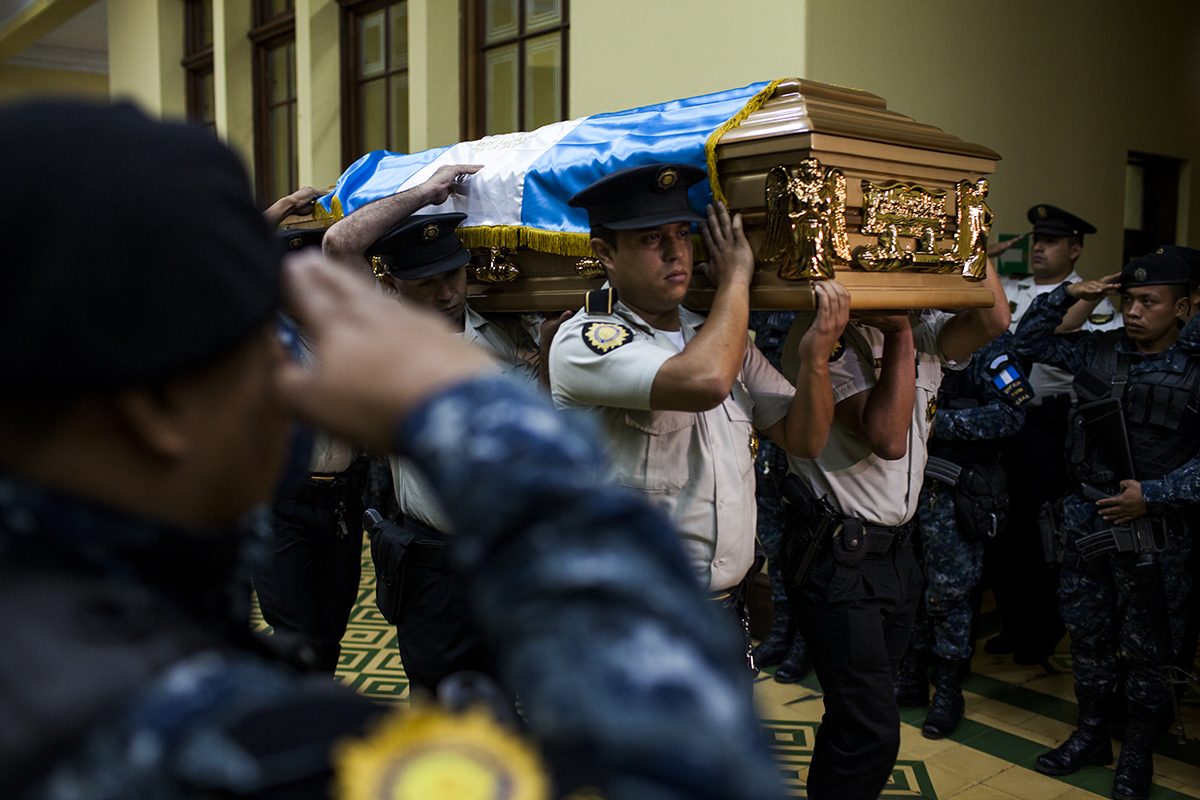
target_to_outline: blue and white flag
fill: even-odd
[[[422,213],[463,212],[468,216],[458,231],[468,246],[524,246],[550,253],[589,256],[587,211],[566,205],[569,198],[601,177],[621,168],[663,162],[685,163],[709,169],[710,182],[694,185],[688,196],[694,212],[701,214],[713,196],[716,139],[769,99],[779,80],[682,100],[550,124],[530,132],[504,134],[407,155],[377,150],[358,159],[339,179],[333,192],[318,201],[317,217],[337,219],[370,202],[420,185],[444,164],[483,164],[484,168],[464,181],[465,192],[452,194],[444,204],[423,209]]]

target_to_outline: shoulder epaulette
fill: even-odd
[[[585,297],[585,312],[599,314],[612,314],[614,309],[617,298],[615,289],[611,288],[588,291]]]

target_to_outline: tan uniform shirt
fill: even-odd
[[[962,369],[968,362],[948,362],[941,352],[937,337],[950,314],[934,311],[912,312],[913,339],[916,358],[916,392],[905,457],[887,461],[872,453],[866,443],[837,420],[833,422],[827,444],[819,458],[809,460],[789,456],[789,468],[806,480],[816,495],[827,495],[831,503],[844,514],[857,516],[866,523],[881,526],[898,526],[911,519],[917,508],[927,456],[927,441],[931,430],[943,368]],[[876,329],[851,322],[845,330],[831,358],[830,375],[835,404],[876,385],[882,358],[884,335]],[[797,343],[812,322],[812,314],[799,314],[784,345],[783,372],[793,378],[798,371]]]
[[[1000,276],[1001,284],[1007,298],[1012,315],[1010,331],[1015,332],[1021,318],[1038,296],[1050,292],[1066,281],[1077,282],[1083,280],[1077,272],[1073,271],[1065,280],[1053,284],[1037,285],[1032,276],[1020,278],[1013,276]],[[1035,393],[1030,405],[1041,405],[1043,398],[1061,394],[1070,394],[1073,399],[1072,374],[1060,368],[1034,363],[1029,378]],[[1084,324],[1081,330],[1092,331],[1112,330],[1123,326],[1123,320],[1119,312],[1106,297],[1097,306]]]
[[[497,315],[492,318],[485,318],[468,306],[465,313],[464,330],[459,337],[486,350],[497,362],[502,372],[535,386],[538,380],[537,349],[537,335],[542,319],[541,315]],[[398,502],[402,512],[442,532],[452,533],[448,516],[423,476],[408,459],[394,455],[389,458]]]
[[[751,442],[753,428],[764,429],[785,417],[794,392],[790,385],[750,342],[730,396],[720,405],[704,413],[650,409],[651,386],[661,365],[680,351],[662,331],[657,331],[619,301],[612,315],[579,312],[560,328],[550,352],[550,376],[553,400],[559,408],[593,408],[605,427],[615,480],[641,492],[669,514],[681,536],[689,562],[714,591],[737,585],[753,562],[756,510]],[[704,318],[680,308],[679,313],[684,342],[691,341]]]

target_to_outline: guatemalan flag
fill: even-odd
[[[463,212],[468,216],[458,230],[466,246],[529,247],[543,252],[583,256],[590,255],[586,210],[568,207],[567,199],[601,177],[621,168],[663,162],[687,163],[709,170],[710,182],[693,185],[688,196],[694,211],[701,215],[713,196],[711,185],[715,180],[715,141],[769,99],[780,81],[771,81],[687,99],[551,124],[529,132],[499,135],[406,155],[377,150],[358,159],[339,179],[333,192],[317,201],[316,217],[335,220],[370,202],[416,186],[428,179],[439,166],[454,164],[483,164],[483,170],[465,179],[465,191],[421,213]]]

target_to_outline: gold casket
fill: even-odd
[[[749,300],[756,309],[812,309],[812,281],[835,278],[849,288],[853,309],[990,307],[992,293],[977,283],[983,276],[991,215],[986,203],[987,180],[1000,156],[985,146],[970,143],[888,109],[883,99],[867,92],[792,78],[771,82],[709,136],[705,147],[713,196],[744,216],[745,230],[759,260]],[[469,218],[459,234],[475,254],[470,303],[480,311],[551,311],[581,307],[585,293],[604,283],[599,264],[586,256],[586,235],[578,232],[564,248],[561,234],[520,236],[472,226]],[[714,289],[704,276],[696,274],[684,305],[694,309],[708,309]],[[332,215],[319,208],[317,221],[290,219],[296,225],[330,224],[341,212],[335,202]]]

